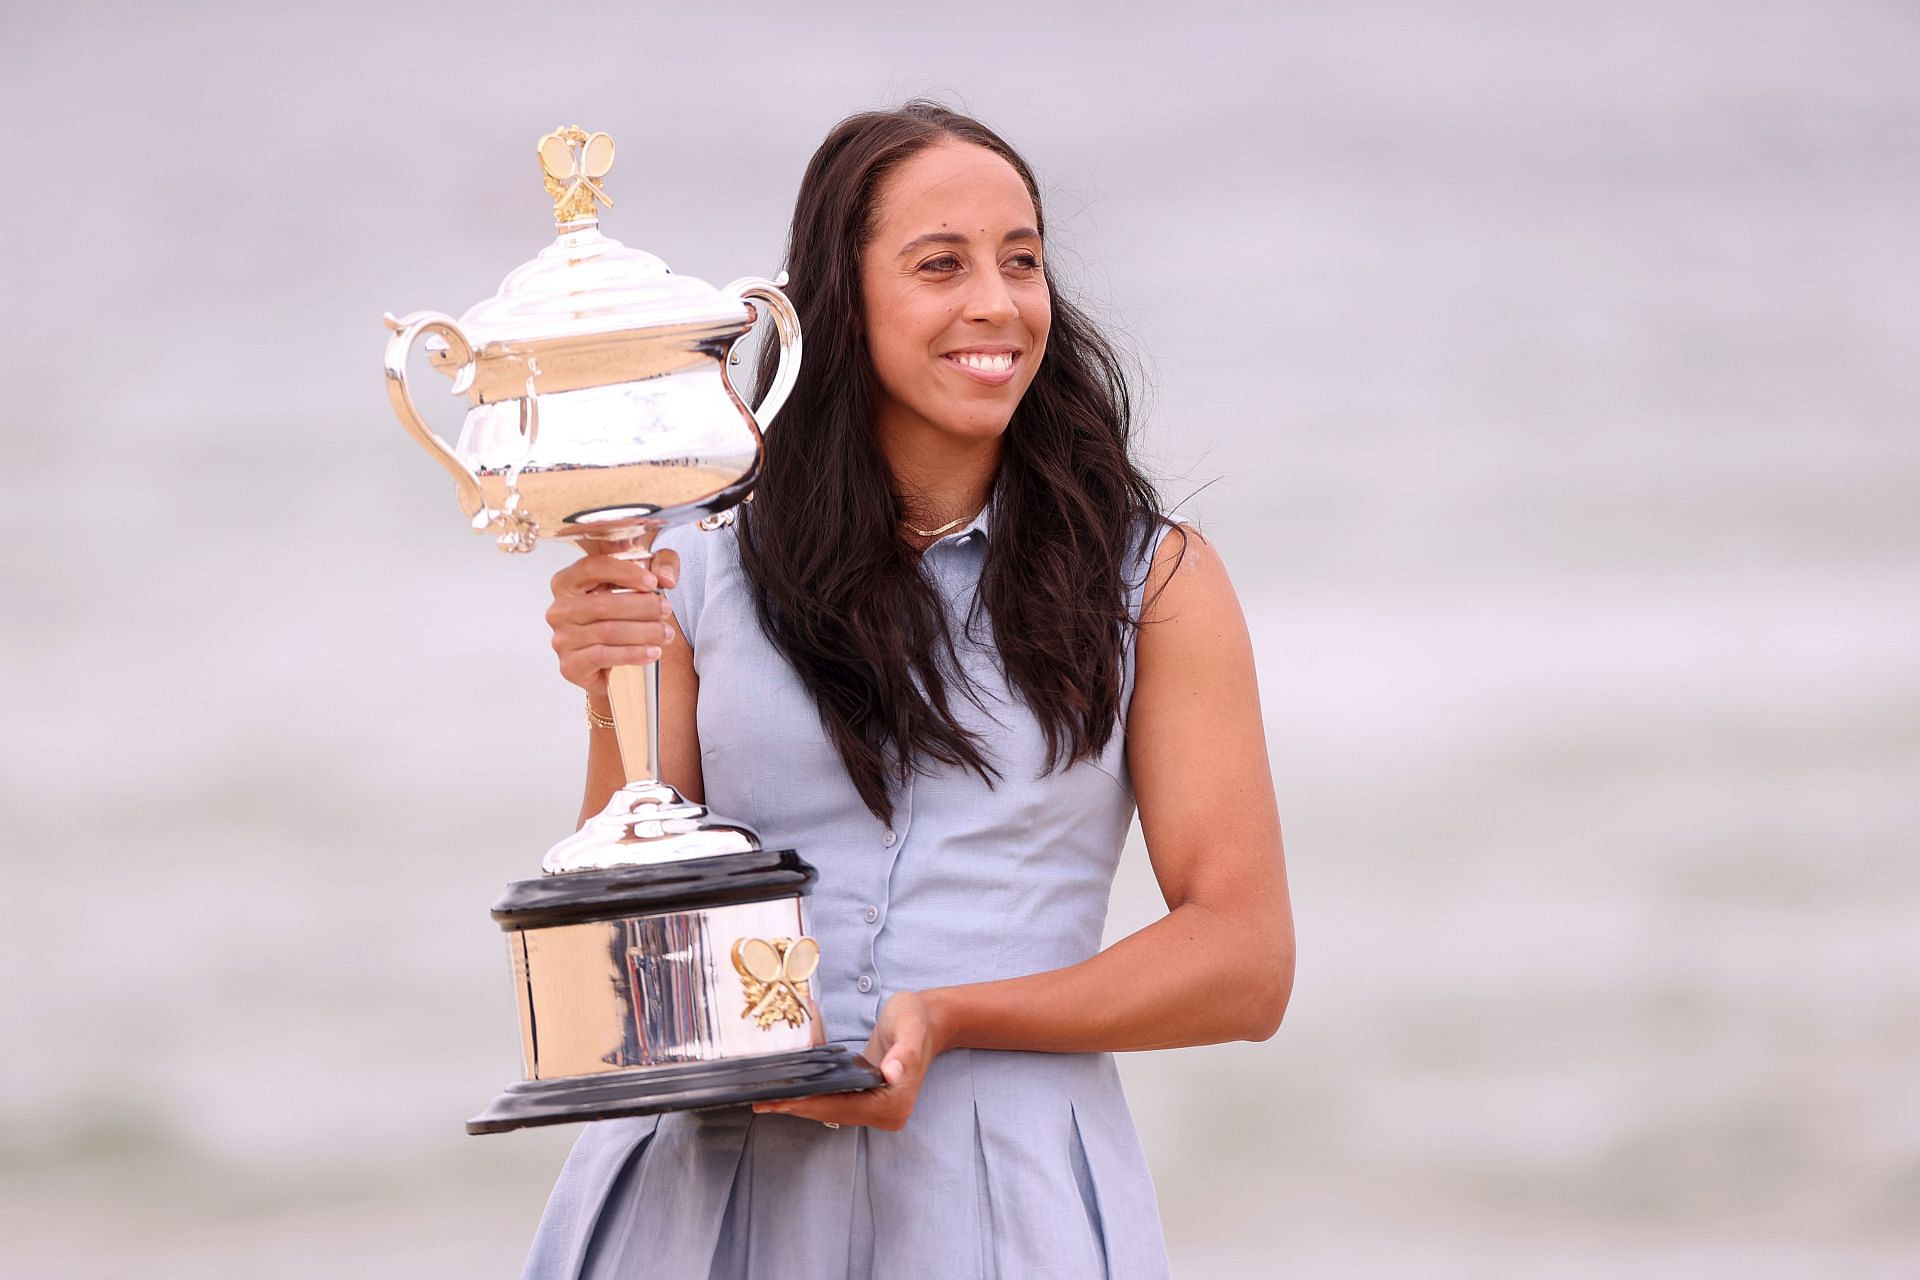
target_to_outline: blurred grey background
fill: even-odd
[[[518,1071],[513,1009],[490,901],[572,822],[584,743],[578,697],[554,673],[540,612],[560,551],[509,560],[465,530],[444,475],[401,433],[381,390],[382,310],[464,310],[549,238],[531,144],[564,121],[617,136],[608,231],[710,281],[777,268],[792,195],[809,152],[840,115],[927,92],[976,111],[1026,151],[1044,178],[1063,277],[1139,356],[1153,383],[1145,458],[1224,550],[1251,619],[1298,910],[1300,979],[1287,1024],[1272,1042],[1129,1057],[1124,1064],[1179,1276],[1906,1276],[1920,1270],[1920,654],[1920,298],[1920,10],[1872,0],[1145,6],[215,4],[8,4],[1,19],[6,357],[2,832],[9,969],[0,986],[0,1273],[22,1276],[513,1276],[570,1133],[467,1139],[460,1124]],[[1114,894],[1112,936],[1150,921],[1160,904],[1137,844]]]

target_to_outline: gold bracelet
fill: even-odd
[[[595,710],[591,701],[590,693],[586,698],[586,714],[591,725],[596,729],[611,730],[616,727],[616,723],[612,715],[603,715]]]

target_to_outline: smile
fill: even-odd
[[[1020,354],[1016,351],[985,352],[977,351],[963,351],[946,354],[943,358],[956,366],[973,379],[991,385],[1003,384],[1011,379]]]

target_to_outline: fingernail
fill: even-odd
[[[657,661],[662,655],[662,650],[660,646],[644,646],[642,652],[644,661]]]

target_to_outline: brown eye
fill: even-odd
[[[1037,256],[1029,252],[1022,252],[1014,255],[1008,260],[1010,266],[1023,271],[1037,271],[1041,267]]]
[[[963,265],[955,255],[945,254],[923,263],[921,269],[945,273],[957,270]]]

